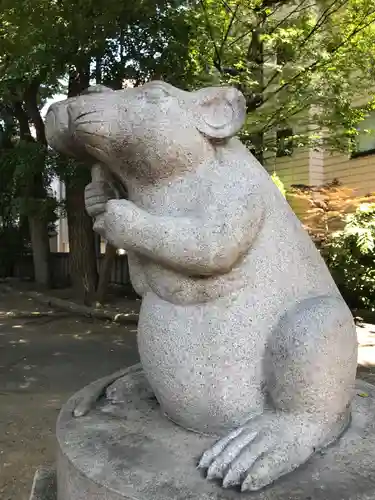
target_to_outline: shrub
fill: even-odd
[[[336,181],[322,186],[314,186],[294,185],[288,191],[286,196],[289,203],[319,249],[322,249],[330,241],[331,235],[335,232],[343,229],[346,223],[346,218],[348,214],[352,213],[364,202],[370,202],[375,201],[375,199],[370,197],[359,197],[354,189],[342,186]]]
[[[271,176],[271,178],[280,191],[283,196],[286,197],[286,191],[283,183],[275,171]]]
[[[339,289],[347,303],[352,310],[365,309],[375,312],[375,263],[374,259],[375,243],[375,196],[369,196],[359,197],[354,189],[342,186],[336,180],[323,186],[313,186],[297,185],[293,186],[286,191],[282,182],[275,172],[271,177],[287,200],[323,256]]]
[[[374,260],[375,238],[375,203],[362,203],[354,213],[347,216],[345,225],[343,229],[333,234],[322,251],[324,257],[335,281],[348,304],[353,309],[367,309],[375,312],[375,269]]]

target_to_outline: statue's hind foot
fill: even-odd
[[[341,422],[342,429],[327,433],[326,427],[320,424],[320,419],[313,419],[311,415],[293,415],[285,413],[267,413],[248,422],[217,442],[213,447],[204,453],[197,467],[207,469],[207,479],[221,478],[223,487],[240,485],[242,491],[250,490],[256,491],[272,483],[280,477],[292,471],[308,460],[310,456],[323,447],[329,444],[330,436],[340,434],[347,424],[347,420]]]

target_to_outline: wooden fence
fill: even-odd
[[[52,279],[54,286],[68,286],[70,282],[69,253],[51,253],[51,259]],[[110,283],[128,286],[130,282],[127,259],[127,255],[117,255],[112,270],[110,281]],[[19,260],[14,267],[12,277],[22,279],[27,279],[34,280],[34,275],[32,255],[24,255]],[[103,255],[97,258],[98,269],[100,269],[101,262],[104,256]]]

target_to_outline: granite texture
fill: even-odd
[[[114,245],[128,251],[131,278],[136,291],[143,296],[138,329],[138,344],[144,372],[163,411],[170,419],[186,429],[222,437],[201,456],[200,468],[208,469],[209,478],[220,478],[224,487],[241,484],[243,490],[258,490],[307,461],[311,455],[339,436],[348,424],[356,370],[357,344],[353,319],[318,251],[265,170],[235,136],[242,126],[245,116],[245,99],[238,90],[228,87],[206,88],[189,94],[163,82],[151,82],[141,87],[113,92],[101,89],[51,106],[46,119],[46,133],[51,147],[83,158],[86,154],[128,192],[128,199],[114,199],[103,177],[86,187],[86,207],[95,220],[94,229]]]
[[[242,497],[237,488],[222,489],[216,480],[208,481],[195,467],[203,450],[213,444],[214,438],[186,431],[165,418],[156,400],[150,396],[148,383],[139,367],[134,367],[124,379],[121,396],[123,403],[112,404],[103,398],[98,406],[85,417],[78,419],[72,418],[72,411],[77,401],[90,392],[90,386],[74,397],[62,408],[57,425],[59,484],[59,500],[237,500]],[[357,380],[357,394],[366,393],[368,397],[355,396],[353,406],[352,423],[349,429],[334,445],[315,455],[302,467],[261,491],[242,494],[252,500],[375,500],[375,386]]]

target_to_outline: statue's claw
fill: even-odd
[[[207,479],[221,478],[223,487],[228,487],[240,485],[242,491],[250,490],[255,491],[267,486],[283,475],[295,469],[307,460],[321,444],[324,437],[319,430],[318,426],[298,415],[294,416],[279,413],[271,416],[267,415],[255,418],[219,441],[210,449],[203,454],[198,467],[207,469]]]

